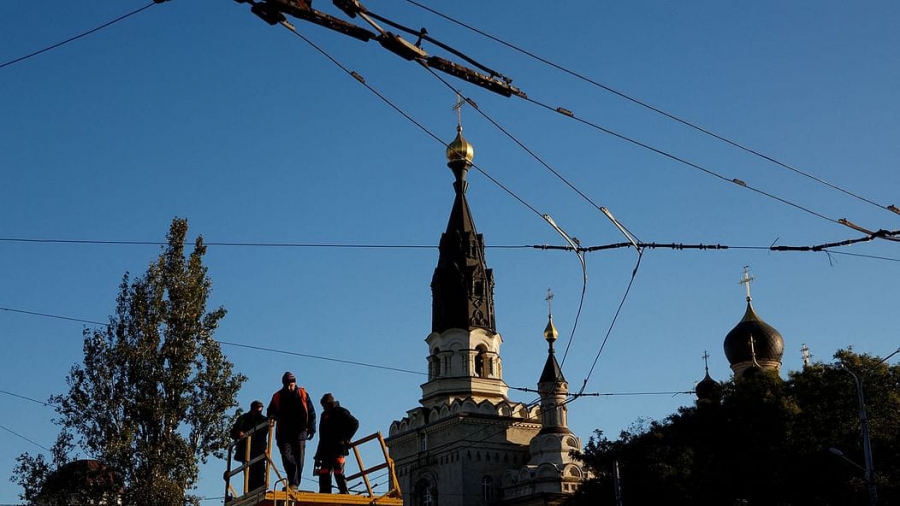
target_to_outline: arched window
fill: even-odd
[[[488,503],[493,501],[493,478],[490,476],[484,476],[481,481],[482,489],[482,498],[484,502]]]
[[[441,375],[441,365],[439,355],[440,349],[436,347],[432,355],[429,359],[429,379],[435,379]]]
[[[438,506],[437,497],[437,493],[432,481],[426,478],[422,478],[416,481],[414,503],[417,506]]]
[[[474,362],[475,376],[480,377],[489,377],[489,368],[485,366],[489,360],[487,357],[487,348],[483,345],[476,346],[476,354],[474,358]]]

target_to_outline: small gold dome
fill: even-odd
[[[558,339],[558,335],[557,330],[554,325],[552,319],[552,315],[550,315],[548,323],[544,331],[544,336],[547,341],[551,343]]]
[[[467,162],[471,162],[474,157],[474,148],[462,135],[462,131],[461,127],[457,127],[457,136],[449,145],[446,151],[446,155],[449,162],[465,160]]]

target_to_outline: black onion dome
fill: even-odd
[[[731,365],[752,361],[754,352],[757,361],[770,361],[781,362],[784,349],[784,340],[780,333],[773,327],[765,322],[757,315],[749,301],[746,312],[742,319],[726,336],[724,343],[724,351],[727,359]],[[751,351],[751,336],[753,340],[753,348]]]
[[[703,380],[697,383],[695,389],[695,393],[698,401],[718,401],[721,395],[721,385],[710,377],[709,373],[707,372]]]

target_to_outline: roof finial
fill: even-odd
[[[552,318],[552,300],[554,296],[551,289],[549,287],[545,299],[548,304],[548,323],[544,331],[544,338],[548,341],[550,353],[553,353],[553,343],[558,337],[558,332],[553,323]]]
[[[453,105],[453,109],[457,114],[458,124],[457,129],[458,133],[462,133],[461,118],[461,110],[465,103],[461,95],[457,91],[456,98],[456,102],[454,106]]]
[[[749,303],[752,299],[751,296],[750,283],[756,279],[749,274],[749,266],[744,266],[744,275],[738,283],[745,285],[746,289],[746,299]]]
[[[708,359],[710,356],[707,351],[708,350],[704,350],[704,354],[702,356],[703,360],[704,358],[705,367],[705,371],[708,376]]]
[[[461,115],[461,110],[467,101],[457,92],[455,102],[453,109],[457,114],[458,125],[457,126],[457,136],[447,147],[446,155],[449,162],[460,165],[463,171],[456,175],[458,178],[465,179],[465,175],[464,171],[468,169],[474,157],[474,147],[462,136]],[[464,194],[466,183],[464,183],[462,189]],[[459,164],[459,162],[464,162],[464,164]],[[455,174],[459,171],[454,170]]]

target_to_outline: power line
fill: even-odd
[[[576,117],[571,111],[560,108],[555,108],[539,101],[529,98],[523,94],[518,95],[528,102],[561,114],[607,134],[615,137],[701,171],[707,174],[742,187],[833,223],[850,226],[844,219],[835,219],[767,191],[754,187],[737,178],[728,178],[712,170],[663,150],[614,131],[593,122]],[[339,62],[298,32],[290,23],[283,22],[282,25],[286,27],[320,52],[347,73],[358,80],[405,117],[424,130],[434,138],[443,144],[435,135],[425,129],[420,123],[416,122],[406,113],[368,85],[362,77],[343,66]],[[527,203],[493,178],[488,176],[490,180],[499,186],[535,213],[540,215],[535,208]],[[451,89],[460,93],[443,79],[439,78],[427,64],[419,59],[415,59],[420,64]],[[533,151],[525,150],[533,155]],[[482,172],[474,163],[475,168]]]
[[[633,103],[741,150],[770,162],[862,201],[900,215],[900,209],[892,205],[883,205],[824,180],[814,175],[740,143],[652,105],[585,76],[537,55],[518,46],[505,41],[497,37],[429,7],[423,5],[413,0],[406,0],[407,2],[476,33],[549,66],[604,90]]]
[[[587,375],[578,394],[581,395],[586,387],[589,380],[610,336],[615,324],[626,301],[632,287],[641,263],[643,255],[642,250],[639,250],[638,260],[634,268],[630,279],[623,296],[618,306],[597,353]]]
[[[345,249],[437,249],[435,245],[401,245],[367,244],[327,243],[264,242],[210,242],[204,241],[204,246],[229,247],[294,248],[322,248]],[[0,242],[12,242],[46,244],[120,245],[131,246],[166,246],[167,242],[154,241],[67,239],[44,239],[0,237]],[[503,248],[526,248],[530,246],[499,246]]]
[[[56,319],[91,324],[104,326],[109,324],[95,321],[77,318],[61,316],[38,312],[24,310],[5,307],[0,307],[0,310],[10,312]]]
[[[714,243],[677,243],[637,242],[637,247],[649,249],[669,249],[677,251],[690,250],[754,250],[778,252],[829,252],[851,256],[896,262],[900,259],[873,255],[839,252],[833,249],[863,242],[869,242],[877,238],[893,238],[900,237],[900,230],[888,231],[882,230],[859,238],[810,245],[790,246],[763,246],[729,245]],[[362,249],[436,249],[436,246],[428,245],[320,243],[290,243],[204,242],[204,246],[229,247],[282,248]],[[79,240],[55,239],[0,238],[0,242],[11,242],[49,244],[118,245],[145,245],[166,246],[165,242],[147,241]],[[485,249],[507,249],[572,250],[572,246],[558,246],[546,244],[537,245],[485,245]],[[587,253],[633,247],[632,242],[622,242],[578,248],[580,252]],[[86,323],[105,324],[97,322]]]
[[[223,345],[232,346],[269,352],[278,353],[301,357],[372,368],[418,375],[425,375],[425,373],[406,369],[363,362],[309,354],[245,344],[222,341],[216,341]],[[17,309],[5,307],[0,307],[0,310],[10,312],[24,314],[41,317],[105,326],[110,324],[90,320],[56,315],[40,312]],[[23,397],[22,398],[43,404],[50,405],[33,399]],[[0,393],[22,397],[14,394],[0,390]]]
[[[660,155],[671,160],[695,169],[726,182],[732,183],[817,217],[836,224],[845,225],[838,219],[832,218],[772,193],[756,188],[737,178],[729,178],[715,171],[668,152],[632,138],[590,121],[576,116],[570,111],[557,108],[530,98],[523,99],[538,106],[561,114],[566,117],[609,135]]]
[[[290,31],[328,59],[330,61],[347,74],[354,78],[386,104],[412,123],[430,137],[446,148],[449,146],[430,130],[397,105],[366,82],[365,78],[356,72],[349,69],[309,39],[296,30],[293,26],[287,23],[281,23]],[[535,214],[541,216],[539,211],[489,174],[475,163],[470,162],[472,167]]]
[[[0,394],[3,394],[18,398],[29,401],[34,403],[39,404],[45,407],[56,407],[56,405],[38,400],[33,398],[11,392],[4,390],[0,390]]]
[[[223,341],[218,341],[220,344],[275,353],[277,353],[314,359],[359,366],[418,375],[427,375],[420,371],[416,371],[389,366],[385,366],[363,362],[355,361],[302,353],[263,347]]]
[[[0,429],[2,429],[42,449],[49,452],[52,450],[24,436],[0,424]]]
[[[20,62],[31,58],[52,50],[74,41],[117,23],[137,14],[147,9],[160,2],[155,1],[143,7],[114,19],[101,25],[55,44],[28,54],[0,64],[0,69]]]

